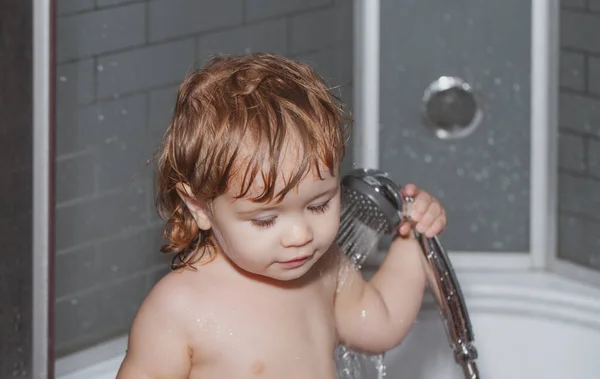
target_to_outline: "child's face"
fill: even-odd
[[[245,199],[234,199],[235,193],[227,193],[215,199],[210,206],[210,218],[212,229],[222,251],[235,264],[246,271],[279,280],[292,280],[303,276],[331,246],[334,241],[339,228],[340,212],[340,187],[339,178],[332,176],[326,169],[321,171],[322,179],[315,174],[309,172],[296,188],[288,192],[280,203],[258,203]],[[283,174],[297,162],[291,159],[285,159],[281,168]],[[279,192],[284,186],[282,179],[276,186],[275,193]]]

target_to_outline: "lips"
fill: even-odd
[[[281,262],[281,265],[287,268],[294,268],[298,267],[302,265],[309,260],[312,256],[313,255],[308,255],[310,256],[305,256],[297,258],[287,261]]]

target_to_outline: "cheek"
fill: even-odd
[[[223,227],[214,226],[214,231],[217,241],[227,255],[232,258],[241,259],[245,261],[257,260],[261,255],[256,253],[266,250],[272,238],[266,236],[265,233],[270,233],[271,229],[263,231],[256,228],[249,223],[244,221],[235,220],[231,220]]]
[[[317,229],[316,229],[323,240],[332,243],[336,236],[339,230],[340,222],[340,212],[339,203],[335,204],[332,204],[332,208],[328,211],[326,215],[319,216],[320,218]]]

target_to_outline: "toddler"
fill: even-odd
[[[307,65],[271,54],[252,54],[241,56],[216,58],[186,78],[179,88],[175,110],[158,159],[158,208],[166,223],[164,252],[175,254],[172,271],[157,283],[141,306],[131,328],[128,350],[117,379],[237,379],[258,377],[276,379],[334,379],[336,375],[333,354],[337,343],[368,353],[382,353],[400,343],[413,324],[420,307],[426,282],[422,254],[408,224],[402,224],[379,271],[367,282],[334,244],[340,221],[340,166],[344,153],[345,136],[342,109],[321,78]],[[445,212],[437,200],[413,185],[407,185],[404,194],[416,197],[411,215],[419,232],[431,237],[441,232],[446,223]]]

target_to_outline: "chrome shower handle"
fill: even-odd
[[[446,252],[437,237],[428,238],[414,230],[416,236],[420,244],[427,262],[429,282],[440,309],[451,348],[453,349],[455,361],[460,365],[467,379],[479,379],[479,373],[475,361],[479,355],[473,343],[474,335],[468,312],[460,286]]]

